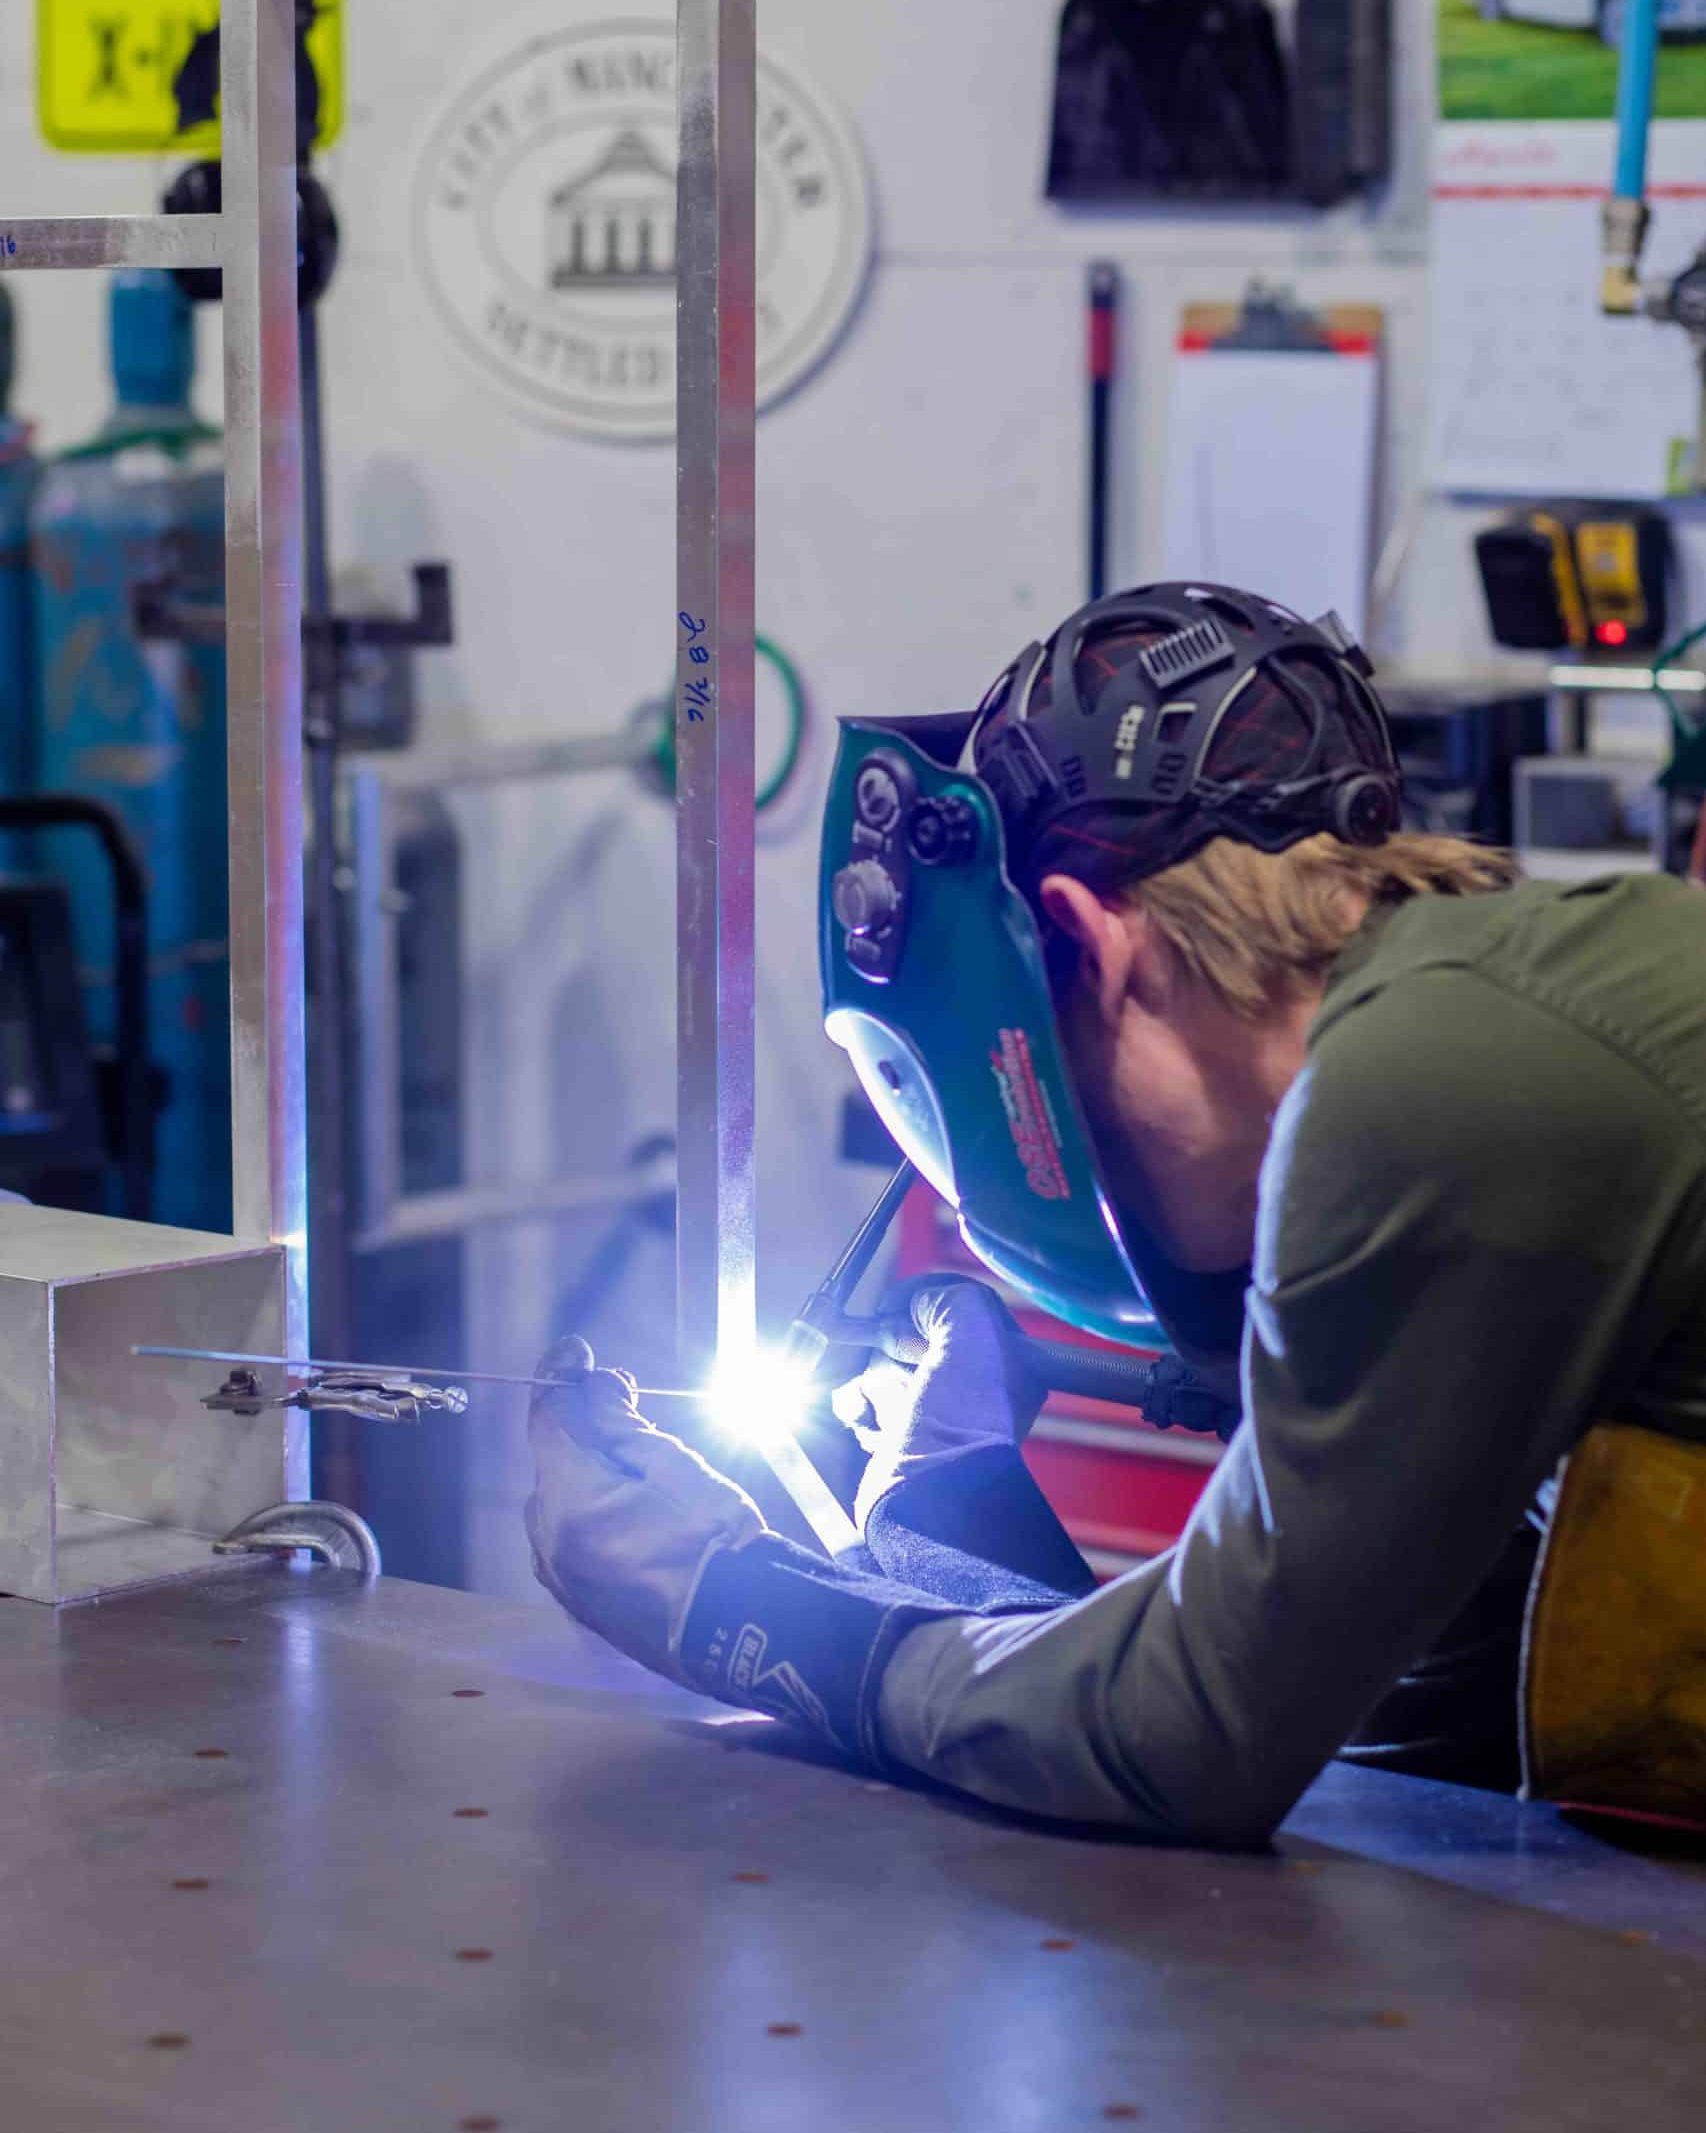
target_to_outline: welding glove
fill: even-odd
[[[525,1516],[537,1577],[572,1616],[649,1668],[721,1700],[799,1724],[875,1767],[883,1767],[878,1726],[880,1681],[888,1655],[912,1625],[948,1610],[929,1596],[830,1563],[769,1530],[752,1501],[685,1446],[639,1417],[632,1380],[619,1372],[595,1369],[586,1343],[571,1339],[555,1345],[538,1368],[539,1386],[528,1417],[538,1476]]]
[[[912,1323],[923,1342],[923,1356],[914,1366],[884,1358],[866,1369],[856,1387],[870,1419],[871,1457],[858,1493],[855,1520],[863,1530],[875,1505],[895,1486],[947,1461],[993,1446],[1015,1451],[1030,1430],[1047,1392],[1027,1355],[1019,1330],[1002,1300],[982,1282],[962,1281],[918,1287],[909,1300]]]
[[[682,1631],[708,1561],[723,1551],[740,1549],[769,1531],[754,1502],[679,1440],[652,1427],[638,1412],[633,1380],[620,1371],[597,1369],[586,1342],[572,1338],[557,1342],[538,1366],[536,1387],[528,1418],[537,1476],[525,1516],[536,1576],[571,1616],[650,1669],[683,1682]]]

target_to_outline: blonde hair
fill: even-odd
[[[1417,894],[1469,895],[1508,887],[1520,874],[1510,853],[1447,835],[1405,831],[1374,847],[1353,846],[1321,833],[1278,853],[1265,853],[1231,837],[1219,836],[1179,864],[1117,890],[1117,901],[1144,912],[1184,971],[1240,1018],[1251,1019],[1327,970],[1372,904],[1396,903]]]

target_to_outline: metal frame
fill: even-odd
[[[228,1],[222,16],[221,56],[223,293],[226,427],[226,583],[232,1013],[234,1230],[240,1238],[270,1238],[286,1247],[286,1349],[306,1332],[306,1105],[303,996],[301,647],[302,513],[296,257],[295,0]]]
[[[402,913],[396,886],[397,854],[411,804],[425,795],[464,792],[617,768],[643,774],[656,753],[656,735],[646,727],[612,735],[345,755],[339,768],[340,848],[345,857],[346,967],[360,1052],[350,1211],[353,1219],[352,1252],[362,1256],[400,1245],[519,1222],[549,1220],[576,1213],[610,1212],[650,1198],[673,1183],[673,1165],[665,1161],[602,1176],[560,1178],[524,1185],[468,1185],[412,1194],[403,1191],[398,930]]]
[[[234,1228],[238,1241],[276,1244],[283,1278],[281,1352],[306,1351],[306,1101],[303,1034],[301,637],[302,487],[295,255],[294,0],[227,0],[221,47],[223,211],[219,217],[34,218],[0,229],[9,268],[216,265],[224,272]],[[753,0],[679,0],[678,544],[678,1253],[680,1366],[695,1373],[750,1347],[754,1330],[753,558],[755,33]],[[284,1447],[289,1487],[306,1486],[306,1438],[298,1428]]]
[[[218,266],[224,275],[228,772],[235,1247],[273,1247],[283,1288],[278,1327],[284,1353],[299,1352],[306,1340],[306,1120],[303,1035],[301,640],[301,462],[296,280],[295,0],[224,0],[221,45],[223,213],[216,215],[22,219],[0,225],[5,270]],[[80,1374],[133,1371],[127,1355],[64,1355],[54,1343],[50,1298],[66,1277],[46,1267],[38,1280],[15,1272],[13,1301],[39,1291],[47,1343],[43,1400],[34,1420],[51,1441],[59,1423],[57,1389]],[[59,1217],[79,1227],[69,1254],[77,1282],[128,1279],[147,1271],[135,1226],[92,1217]],[[294,1494],[306,1491],[307,1437],[298,1422],[283,1439],[281,1481]],[[217,1243],[162,1230],[157,1263],[180,1269]],[[186,1431],[207,1421],[192,1401]]]
[[[226,0],[221,39],[223,213],[211,215],[22,219],[1,225],[6,270],[218,266],[224,275],[227,632],[235,1235],[244,1242],[271,1240],[283,1245],[299,1312],[305,1271],[305,1109],[302,1060],[301,789],[301,462],[296,320],[295,0]]]
[[[754,518],[755,32],[753,0],[678,0],[677,57],[680,141],[677,218],[677,527],[678,1369],[695,1378],[749,1351],[754,1337]]]

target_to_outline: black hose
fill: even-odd
[[[1229,1439],[1242,1416],[1238,1405],[1224,1400],[1173,1355],[1145,1358],[1089,1349],[1070,1343],[1030,1339],[1027,1343],[1050,1390],[1138,1406],[1147,1421],[1160,1428],[1176,1426]]]
[[[1140,1409],[1147,1421],[1160,1428],[1179,1426],[1229,1439],[1239,1420],[1240,1409],[1221,1398],[1174,1356],[1148,1357],[1085,1347],[1078,1344],[1022,1336],[1023,1348],[1040,1382],[1048,1391],[1095,1398]],[[892,1359],[915,1366],[923,1361],[928,1348],[923,1336],[900,1321],[883,1320],[875,1343]]]
[[[136,1220],[150,1220],[154,1169],[154,1109],[151,1073],[147,979],[147,875],[131,831],[114,808],[86,796],[62,793],[0,796],[0,828],[87,827],[100,839],[111,869],[114,907],[115,1069],[117,1090],[116,1151],[124,1213]]]

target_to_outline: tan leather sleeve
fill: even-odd
[[[1589,1431],[1568,1458],[1530,1609],[1524,1656],[1523,1705],[1526,1790],[1532,1797],[1706,1825],[1706,1445],[1631,1426],[1602,1424]]]

